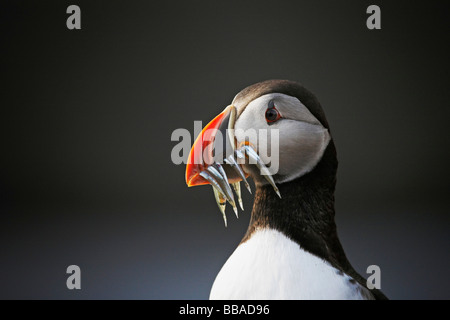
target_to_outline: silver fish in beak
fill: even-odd
[[[190,152],[186,169],[186,182],[189,187],[210,184],[213,188],[215,199],[223,217],[226,227],[227,223],[225,211],[227,202],[231,205],[237,217],[238,211],[232,190],[233,188],[239,205],[243,211],[243,204],[240,183],[242,181],[249,192],[252,193],[247,179],[249,175],[241,165],[247,162],[257,166],[261,173],[272,186],[279,197],[281,198],[280,193],[269,171],[254,148],[249,144],[238,144],[234,134],[234,127],[237,117],[237,112],[234,106],[230,105],[210,122],[204,128],[195,141]]]

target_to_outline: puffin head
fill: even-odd
[[[254,181],[257,189],[270,184],[281,199],[282,195],[277,186],[306,176],[315,170],[319,163],[323,162],[326,151],[331,149],[331,158],[336,156],[326,117],[316,97],[297,82],[285,80],[269,80],[254,84],[244,89],[236,95],[231,104],[205,127],[195,141],[190,153],[186,170],[186,182],[189,187],[208,184],[212,185],[217,203],[224,217],[226,225],[225,205],[228,200],[237,214],[236,202],[230,186],[233,187],[242,209],[239,181],[243,181],[247,189],[251,192],[247,180],[250,176]]]

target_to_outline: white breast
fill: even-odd
[[[369,291],[357,283],[350,277],[340,272],[325,261],[301,249],[299,245],[280,232],[270,229],[263,229],[255,232],[251,238],[237,248],[227,261],[217,276],[210,293],[210,299],[249,299],[254,300],[279,299],[374,299]]]

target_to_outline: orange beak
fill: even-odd
[[[232,112],[232,108],[229,106],[204,127],[202,131],[196,139],[190,152],[186,168],[186,182],[189,187],[209,184],[211,183],[199,174],[206,169],[209,165],[213,164],[214,160],[212,154],[214,142],[217,132],[221,131],[222,133],[224,127],[228,127],[228,123],[224,123],[224,119],[230,121],[229,117]]]
[[[230,105],[210,122],[205,126],[195,141],[190,151],[186,167],[186,182],[189,187],[203,185],[212,185],[216,202],[223,216],[226,226],[227,222],[225,212],[226,202],[230,203],[237,217],[238,211],[232,189],[233,188],[237,197],[239,205],[243,211],[243,206],[240,183],[242,181],[249,192],[252,193],[250,186],[247,180],[248,174],[241,165],[248,165],[246,159],[251,160],[260,170],[264,176],[273,187],[276,193],[281,197],[278,189],[267,168],[251,144],[245,141],[238,143],[234,134],[234,127],[237,116],[236,106]]]

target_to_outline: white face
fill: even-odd
[[[330,140],[330,136],[328,131],[297,98],[283,94],[274,93],[264,95],[250,102],[237,119],[235,125],[235,134],[238,144],[244,141],[248,141],[253,145],[263,162],[267,164],[273,175],[275,182],[280,183],[290,181],[311,171],[319,162]],[[257,185],[268,182],[257,174],[253,167],[244,164],[244,170],[250,174]],[[274,106],[282,117],[278,120],[273,122],[267,122],[266,115],[267,109]],[[258,135],[246,133],[257,130]],[[270,150],[275,153],[271,155]],[[277,133],[279,138],[277,143]]]

